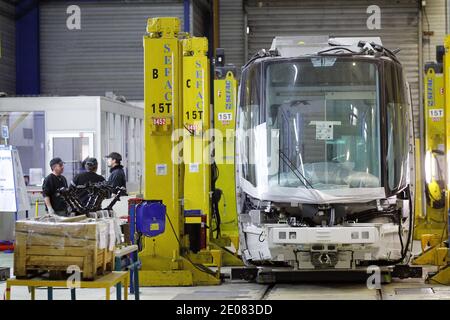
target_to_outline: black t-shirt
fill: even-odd
[[[63,175],[57,176],[51,172],[44,180],[42,188],[44,197],[49,197],[52,208],[56,211],[67,211],[67,205],[62,197],[58,191],[61,188],[66,188],[68,187],[66,178]]]
[[[104,177],[94,172],[91,172],[87,171],[89,172],[84,172],[77,175],[73,178],[73,184],[76,185],[84,185],[88,183],[96,183],[105,181]]]
[[[94,172],[90,172],[88,171],[79,174],[74,177],[71,184],[75,186],[85,185],[88,183],[97,183],[105,181],[104,177]],[[81,204],[86,205],[89,199],[89,197],[88,192],[83,190],[79,194],[79,199],[81,203]]]

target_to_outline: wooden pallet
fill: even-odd
[[[26,277],[34,272],[52,272],[56,271],[67,272],[69,266],[79,266],[83,280],[91,280],[96,278],[96,276],[114,270],[114,248],[111,252],[106,248],[100,249],[96,230],[100,227],[99,222],[84,220],[84,217],[67,218],[60,222],[49,223],[31,220],[21,220],[16,222],[15,238],[14,267],[14,275],[18,278]]]

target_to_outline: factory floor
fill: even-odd
[[[275,300],[279,299],[286,300],[324,300],[329,299],[350,300],[354,299],[371,300],[401,300],[450,299],[450,286],[424,284],[424,279],[417,279],[395,280],[389,284],[383,284],[380,289],[368,289],[365,283],[341,284],[332,283],[328,284],[287,284],[265,285],[240,281],[233,281],[227,280],[220,286],[174,287],[140,287],[140,300],[170,299],[177,300],[181,299],[190,300],[238,300],[242,299],[255,300]],[[77,289],[77,300],[105,300],[106,295],[103,289]],[[26,287],[13,287],[11,299],[24,300],[31,298]],[[12,276],[13,254],[0,252],[0,267],[10,267]],[[54,300],[70,300],[70,291],[67,289],[54,289]],[[36,289],[36,299],[41,300],[47,299],[47,288]],[[6,285],[6,281],[0,281],[0,300],[4,299],[4,294]],[[111,297],[115,297],[115,289],[111,289]],[[128,299],[134,299],[134,295],[130,295]],[[225,267],[224,272],[228,272]]]

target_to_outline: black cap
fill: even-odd
[[[98,166],[98,163],[96,158],[91,157],[89,158],[88,158],[84,160],[85,162],[85,166],[90,167],[94,167]]]
[[[115,152],[112,152],[107,156],[104,158],[109,158],[113,159],[117,161],[122,161],[122,157],[119,153]]]
[[[54,165],[59,164],[64,164],[64,163],[61,158],[57,157],[55,158],[53,158],[50,162],[50,167],[51,169]]]

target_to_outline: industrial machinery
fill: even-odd
[[[430,237],[431,234],[435,234],[445,238],[447,235],[445,224],[447,219],[445,199],[446,181],[446,165],[445,161],[446,157],[445,147],[446,143],[445,100],[443,65],[444,46],[437,46],[437,62],[430,62],[425,65],[424,90],[425,90],[424,103],[424,122],[425,126],[424,139],[424,149],[425,151],[424,160],[420,162],[422,164],[424,176],[424,196],[416,198],[424,201],[418,203],[418,207],[416,211],[416,226],[414,230],[415,239],[429,238],[429,241],[433,241]]]
[[[225,248],[232,243],[230,235],[220,230],[224,223],[220,218],[220,202],[224,193],[234,192],[234,169],[229,176],[228,181],[219,180],[219,172],[225,174],[229,171],[219,169],[216,160],[221,158],[215,156],[215,138],[220,142],[217,146],[222,147],[222,138],[214,135],[211,127],[213,114],[210,104],[210,62],[207,55],[208,42],[206,38],[193,37],[179,31],[180,23],[178,18],[149,18],[147,26],[147,33],[144,37],[144,81],[145,187],[143,199],[132,199],[129,203],[131,238],[135,234],[140,251],[139,255],[142,265],[139,279],[142,286],[216,285],[221,283],[220,267],[226,264],[242,264],[236,253]],[[229,99],[230,112],[234,112],[235,103]],[[219,185],[227,187],[225,191],[218,189]],[[233,214],[228,214],[229,219],[233,221]],[[209,267],[217,267],[214,272]],[[234,98],[229,94],[228,99]],[[222,100],[218,99],[219,106]]]
[[[84,185],[72,186],[65,188],[60,188],[58,191],[68,206],[70,213],[74,215],[84,215],[89,216],[90,213],[102,210],[111,211],[114,206],[126,192],[125,188],[121,187],[112,187],[106,182],[101,182],[99,183],[88,183]],[[113,198],[106,208],[102,208],[102,202],[113,194],[114,194]]]
[[[236,156],[237,206],[239,215],[240,247],[245,265],[258,267],[259,275],[268,274],[276,281],[283,272],[309,271],[366,270],[367,265],[387,266],[408,263],[412,243],[414,182],[414,140],[410,93],[401,64],[393,51],[383,47],[380,38],[335,38],[315,36],[311,37],[275,37],[270,50],[261,50],[252,57],[243,68],[238,99]]]
[[[237,71],[235,66],[225,64],[225,54],[223,49],[219,48],[216,51],[216,57],[214,67],[214,160],[212,167],[212,205],[214,213],[214,233],[212,242],[223,248],[224,247],[234,250],[233,254],[226,253],[223,258],[224,265],[235,266],[243,265],[241,259],[237,257],[239,245],[239,237],[235,190],[235,134],[236,114],[237,92]]]
[[[450,141],[450,117],[447,111],[450,101],[449,87],[450,83],[450,38],[448,35],[443,46],[438,46],[436,52],[436,63],[426,63],[424,80],[425,94],[424,100],[425,110],[425,159],[424,163],[425,185],[424,210],[416,215],[417,222],[415,235],[417,239],[421,241],[423,251],[412,263],[419,265],[433,265],[438,266],[438,272],[429,272],[427,280],[431,282],[450,285],[450,277],[448,241],[449,189],[449,171],[450,157],[449,153]]]

